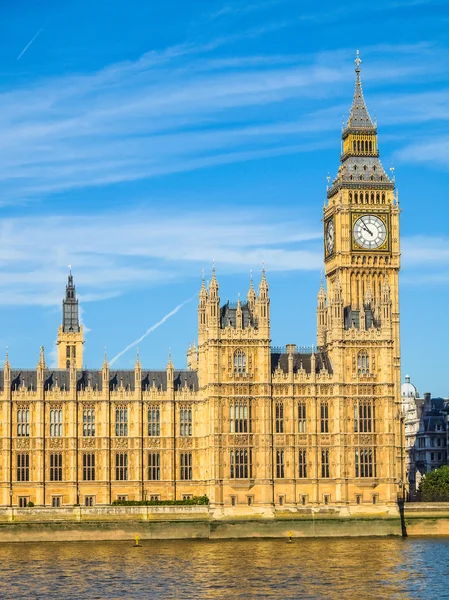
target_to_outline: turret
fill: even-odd
[[[257,298],[253,283],[252,270],[250,272],[250,282],[249,289],[247,294],[247,298],[248,306],[252,315],[254,312]]]
[[[220,299],[218,293],[219,288],[215,272],[215,266],[213,266],[212,271],[212,277],[209,286],[207,318],[207,323],[210,330],[218,330],[219,326],[220,304]]]
[[[40,351],[39,360],[37,366],[37,383],[38,389],[42,389],[44,385],[44,380],[46,365],[45,363],[44,346],[40,346]]]
[[[107,358],[106,349],[106,347],[104,353],[104,358],[102,366],[102,382],[103,390],[109,390],[109,366]]]
[[[204,274],[204,269],[202,272],[202,281],[200,290],[199,294],[198,315],[198,333],[200,340],[202,337],[205,334],[207,321],[206,311],[208,299],[208,295],[205,283]]]
[[[317,339],[318,347],[323,347],[326,343],[327,316],[326,298],[326,294],[324,288],[323,280],[321,279],[320,287],[317,298]]]
[[[258,298],[257,303],[259,322],[259,329],[262,330],[266,328],[269,337],[270,315],[270,301],[268,293],[269,289],[267,281],[264,266],[262,269],[262,276],[261,281],[259,287],[259,294]]]
[[[167,380],[167,391],[172,397],[174,393],[174,367],[172,362],[171,353],[169,350],[168,360],[166,368]]]
[[[241,303],[240,298],[240,294],[239,292],[238,297],[236,312],[236,329],[242,329],[243,325],[243,320]]]
[[[136,392],[141,390],[142,384],[142,369],[140,361],[139,351],[137,347],[136,357],[136,361],[134,367],[135,390]]]

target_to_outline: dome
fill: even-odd
[[[419,396],[418,390],[417,389],[410,381],[410,376],[406,374],[405,378],[405,382],[401,387],[401,397],[404,398],[415,398]]]

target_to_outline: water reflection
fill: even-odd
[[[131,543],[93,543],[11,544],[0,547],[0,598],[101,599],[135,598],[216,599],[280,598],[285,599],[333,599],[344,600],[444,598],[447,592],[445,583],[449,561],[449,539],[382,539],[358,539],[295,540],[293,544],[278,540],[209,541],[144,541],[140,549],[133,548]]]

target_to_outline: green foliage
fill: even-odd
[[[420,500],[425,501],[438,502],[449,501],[449,466],[443,466],[430,472],[425,475],[420,484],[419,490]]]
[[[205,496],[194,496],[190,499],[180,500],[172,501],[174,500],[160,500],[156,501],[152,500],[141,501],[133,500],[114,500],[111,505],[120,506],[155,506],[200,505],[208,505],[209,501],[208,497],[204,495]]]
[[[35,506],[34,502],[30,501],[28,501],[27,506],[28,507],[32,508],[33,507]]]

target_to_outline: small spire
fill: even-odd
[[[106,345],[104,348],[104,359],[102,367],[104,369],[108,369],[109,367],[108,363],[106,349]]]
[[[136,356],[135,369],[141,369],[141,366],[139,352],[139,347],[137,346],[136,352]]]
[[[247,298],[248,304],[251,310],[254,308],[256,300],[256,293],[254,289],[252,269],[250,271],[250,282],[249,289],[247,294]]]
[[[368,281],[368,283],[365,295],[364,302],[365,306],[370,305],[372,305],[371,304],[373,300],[373,296],[370,283]]]
[[[268,284],[266,279],[265,266],[263,261],[262,264],[262,272],[261,281],[259,287],[259,293],[263,291],[263,292],[267,292],[268,290]]]
[[[171,347],[169,347],[168,356],[167,369],[171,369],[173,368],[172,357],[171,351]]]
[[[40,353],[38,366],[43,369],[47,368],[46,367],[45,362],[44,350],[44,348],[43,344],[40,348]]]
[[[6,354],[5,358],[4,367],[6,369],[10,369],[9,354],[8,349],[8,345],[6,348]]]

